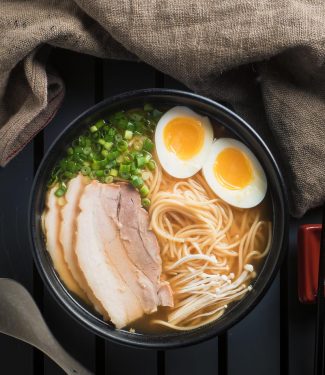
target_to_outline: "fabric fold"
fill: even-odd
[[[325,5],[323,0],[273,0],[239,0],[235,2],[208,0],[110,0],[50,0],[10,1],[1,2],[0,13],[0,153],[0,165],[4,166],[29,142],[38,131],[48,124],[58,109],[64,94],[64,84],[58,75],[50,69],[50,63],[47,59],[49,45],[104,58],[139,59],[180,81],[192,90],[229,105],[255,128],[271,146],[283,166],[284,175],[289,187],[291,213],[295,216],[301,216],[309,209],[325,201],[325,123]]]

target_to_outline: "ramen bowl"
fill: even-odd
[[[192,93],[167,89],[147,89],[129,92],[106,99],[87,110],[69,124],[63,132],[59,135],[45,155],[36,174],[31,194],[29,216],[30,239],[35,262],[45,284],[59,305],[81,324],[94,333],[106,339],[137,347],[163,349],[186,346],[207,340],[224,332],[245,317],[259,302],[270,286],[278,270],[285,251],[288,226],[287,202],[285,185],[279,166],[272,153],[256,131],[245,121],[229,109],[214,101]],[[240,300],[230,305],[225,314],[215,321],[194,330],[169,332],[157,334],[144,334],[115,329],[113,325],[105,321],[91,309],[85,305],[71,294],[62,283],[54,269],[51,259],[47,251],[42,230],[41,218],[44,207],[47,184],[51,171],[58,160],[63,157],[66,149],[73,139],[78,135],[89,125],[115,111],[140,107],[147,103],[155,106],[168,108],[179,105],[189,107],[196,112],[209,118],[222,126],[237,138],[247,145],[256,156],[263,167],[266,174],[271,205],[272,233],[272,241],[270,250],[262,265],[254,282],[252,290]]]

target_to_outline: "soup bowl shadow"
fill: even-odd
[[[146,348],[165,349],[186,346],[201,342],[221,334],[245,317],[260,301],[270,286],[278,271],[286,248],[288,225],[288,215],[286,190],[284,181],[278,163],[270,150],[257,132],[246,122],[232,111],[220,104],[204,97],[189,92],[167,89],[146,89],[129,92],[106,99],[90,108],[72,121],[53,143],[45,155],[38,169],[32,188],[29,210],[29,231],[31,245],[35,262],[43,281],[59,305],[81,324],[94,333],[107,339],[131,346]],[[44,207],[47,184],[52,169],[58,160],[63,157],[66,149],[71,141],[91,124],[100,118],[104,118],[112,112],[130,108],[142,107],[145,103],[149,103],[160,108],[168,108],[178,105],[188,106],[195,111],[210,118],[214,122],[219,124],[248,146],[258,158],[264,169],[267,176],[272,215],[272,242],[270,250],[254,282],[252,290],[239,301],[230,306],[222,317],[211,323],[194,330],[178,332],[154,334],[131,333],[123,330],[116,330],[110,323],[106,322],[92,310],[86,306],[69,292],[62,283],[54,269],[49,255],[46,249],[41,223],[41,217]]]

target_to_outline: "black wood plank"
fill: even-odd
[[[273,375],[280,374],[280,296],[279,292],[280,280],[278,275],[275,281],[266,295],[251,313],[247,317],[228,332],[228,374],[236,375],[248,373],[252,375],[267,374]]]
[[[14,279],[20,282],[32,293],[32,289],[33,265],[31,251],[29,244],[28,237],[27,214],[29,197],[33,176],[33,145],[29,144],[21,153],[4,168],[0,169],[0,277],[6,277]],[[5,374],[16,375],[24,373],[31,374],[33,370],[33,349],[28,345],[8,337],[0,334],[0,373]]]
[[[103,66],[103,81],[104,85],[103,90],[104,97],[106,97],[132,90],[146,88],[151,88],[155,86],[155,70],[146,64],[139,62],[105,60]]]
[[[316,312],[315,305],[305,305],[300,303],[298,299],[298,293],[297,282],[298,278],[297,271],[297,257],[298,253],[297,242],[297,232],[300,225],[310,223],[321,223],[321,209],[317,209],[309,212],[300,220],[291,219],[288,257],[288,294],[287,298],[288,304],[288,321],[289,353],[288,362],[290,375],[304,375],[313,373],[315,320]]]
[[[57,136],[69,123],[72,120],[82,112],[94,104],[95,96],[94,79],[95,61],[94,57],[69,52],[64,50],[56,50],[52,53],[51,60],[63,78],[66,85],[66,95],[61,107],[55,118],[47,127],[44,132],[44,144],[46,150]],[[44,316],[53,333],[59,341],[67,350],[71,354],[78,360],[91,370],[95,372],[95,336],[78,323],[63,310],[52,297],[46,289],[44,292]],[[58,375],[63,372],[52,362],[46,358],[44,367],[45,369],[45,375]]]
[[[152,375],[156,374],[156,351],[151,350],[147,350],[132,348],[113,343],[107,343],[107,356],[106,361],[107,374],[112,375],[125,375],[129,374],[136,375]]]
[[[165,75],[164,78],[163,83],[165,88],[177,89],[178,90],[191,91],[185,85],[173,78],[169,76]],[[159,85],[156,86],[159,87]]]
[[[177,375],[181,374],[192,375],[214,375],[218,374],[218,339],[212,339],[200,344],[184,348],[166,351],[166,375]]]

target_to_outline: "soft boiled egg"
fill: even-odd
[[[165,113],[160,119],[157,125],[155,133],[155,142],[157,154],[161,165],[167,173],[176,178],[186,178],[192,176],[201,169],[206,159],[213,141],[213,128],[208,118],[200,115],[188,108],[183,106],[176,106]]]
[[[222,199],[233,206],[241,208],[249,208],[257,205],[264,199],[267,189],[267,180],[263,168],[253,153],[241,142],[237,140],[229,138],[220,138],[213,143],[209,151],[209,155],[204,164],[203,169],[203,174],[207,182],[213,191]]]

